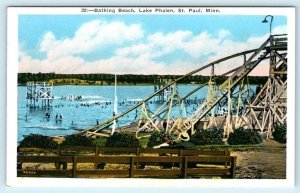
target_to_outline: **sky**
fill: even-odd
[[[34,73],[41,72],[46,73],[50,72],[70,74],[77,73],[106,73],[129,74],[172,74],[181,75],[189,72],[213,61],[232,54],[259,47],[267,38],[269,34],[269,23],[261,23],[265,15],[116,15],[99,15],[20,15],[18,27],[19,61],[19,72],[29,72]],[[286,16],[274,16],[272,27],[272,33],[286,33],[287,23]],[[241,65],[242,58],[238,58],[216,67],[216,74],[222,73],[236,65]],[[268,67],[267,62],[254,70],[251,75],[267,75]],[[205,70],[204,74],[211,70]]]

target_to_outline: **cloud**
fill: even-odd
[[[149,35],[147,39],[147,42],[139,44],[133,45],[116,50],[116,55],[129,56],[127,57],[148,54],[150,57],[155,58],[168,54],[176,50],[180,50],[186,53],[191,57],[195,58],[209,54],[218,51],[218,46],[206,47],[209,45],[216,45],[230,35],[230,32],[226,30],[220,30],[218,37],[212,37],[212,35],[207,32],[203,32],[195,36],[191,31],[180,31],[172,32],[164,34],[160,32]]]
[[[32,58],[31,56],[24,52],[20,52],[19,55],[19,71],[22,72],[29,72],[36,73],[40,72],[47,73],[52,72],[61,73],[76,72],[78,68],[82,65],[84,65],[85,61],[82,58],[73,56],[66,56],[58,58],[53,59],[48,58],[43,60],[37,59]]]
[[[19,66],[20,72],[45,72],[68,73],[112,73],[157,74],[185,74],[202,66],[218,59],[243,51],[259,47],[267,38],[269,34],[258,36],[249,37],[246,41],[233,41],[231,31],[221,29],[215,36],[206,31],[196,34],[187,30],[180,30],[167,33],[157,32],[145,36],[141,24],[126,24],[122,22],[110,22],[95,20],[84,24],[75,32],[73,37],[69,37],[64,39],[59,39],[51,32],[47,32],[43,37],[39,47],[39,51],[46,54],[46,58],[42,59],[35,59],[25,52],[20,51],[19,58]],[[243,63],[244,57],[239,57],[226,62],[216,67],[216,73],[220,74]],[[98,54],[94,51],[100,48],[106,48],[107,45],[113,53],[104,58],[90,60],[86,60],[83,55],[86,54]],[[265,64],[255,70],[254,75],[266,75],[269,67]],[[273,29],[273,33],[285,33],[287,26],[280,26]],[[210,68],[200,74],[210,74]],[[178,54],[184,54],[184,57],[178,57]]]
[[[47,52],[56,47],[59,46],[59,41],[56,40],[55,35],[51,32],[47,32],[44,36],[40,46],[40,52]]]
[[[137,24],[127,25],[121,22],[113,22],[109,23],[104,21],[97,20],[93,20],[93,21],[83,24],[75,33],[74,37],[61,40],[56,39],[56,38],[52,32],[46,33],[43,38],[40,45],[40,52],[46,53],[49,58],[56,58],[71,55],[77,55],[87,53],[89,53],[98,48],[107,45],[120,45],[128,41],[133,41],[139,39],[143,37],[143,31],[141,25]]]
[[[136,61],[140,61],[140,59],[144,59],[145,61],[143,62],[147,62],[147,61],[153,65],[153,61],[158,58],[162,56],[164,56],[173,52],[177,50],[181,50],[184,46],[186,41],[192,37],[192,33],[189,31],[175,31],[177,32],[173,32],[165,34],[159,32],[152,34],[151,34],[146,38],[146,42],[131,45],[116,50],[115,53],[118,56],[130,58],[135,58]]]

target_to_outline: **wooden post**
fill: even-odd
[[[233,157],[231,157],[231,164],[230,173],[230,177],[234,179],[235,177],[236,162],[236,158],[238,157],[235,156]]]
[[[134,157],[130,157],[130,165],[129,174],[129,178],[133,178],[134,176]]]
[[[140,156],[140,147],[136,147],[136,156]],[[139,164],[140,163],[136,162],[136,168],[139,169]]]
[[[230,156],[230,152],[229,151],[225,151],[225,156]],[[230,162],[228,165],[228,162],[225,162],[225,167],[227,170],[228,166],[229,164],[230,166]]]
[[[188,163],[188,157],[186,156],[183,157],[183,161],[182,166],[183,164],[182,171],[182,176],[185,180],[187,177]]]
[[[183,154],[183,150],[181,148],[179,151],[179,156],[182,156]]]
[[[95,155],[98,156],[99,154],[99,147],[97,145],[95,148]]]
[[[136,147],[136,156],[140,156],[140,147]]]
[[[74,178],[78,177],[76,176],[77,164],[77,156],[73,156],[73,164],[72,173],[72,177]]]
[[[57,150],[57,155],[58,157],[61,153],[61,147],[62,146],[58,145]]]
[[[67,170],[67,162],[63,162],[62,164],[63,166],[63,170]]]
[[[96,146],[95,151],[95,156],[98,156],[99,154],[99,148],[100,147]],[[94,163],[94,169],[98,169],[98,163]]]
[[[183,150],[181,149],[180,148],[178,156],[180,156],[180,158],[183,154]],[[183,165],[181,161],[179,164],[179,167],[181,170]]]
[[[60,156],[61,152],[61,148],[60,145],[58,145],[56,154],[58,155],[56,156]],[[60,170],[61,163],[59,162],[55,162],[56,170]]]

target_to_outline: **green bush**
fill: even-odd
[[[103,137],[94,139],[94,145],[98,147],[102,147],[105,146],[107,139],[108,138],[101,138]]]
[[[137,147],[139,146],[139,142],[135,135],[130,134],[128,133],[118,132],[116,133],[115,133],[107,139],[105,146],[108,147]]]
[[[85,136],[79,135],[70,135],[66,137],[64,142],[60,145],[67,146],[94,146],[94,142],[93,139]]]
[[[274,139],[275,140],[280,143],[286,143],[286,137],[287,129],[285,125],[276,125],[274,130],[272,134]]]
[[[203,129],[197,130],[195,134],[191,136],[190,142],[197,145],[219,145],[224,144],[223,139],[223,131],[222,129],[214,128],[209,128],[205,130]]]
[[[50,137],[41,135],[31,134],[27,136],[20,142],[19,148],[20,147],[28,147],[45,148],[55,148],[57,147],[57,143],[53,141]]]
[[[261,134],[256,131],[252,129],[236,128],[233,133],[230,133],[230,134],[227,141],[229,145],[233,145],[248,144],[260,144],[263,142],[263,138]]]
[[[153,147],[159,145],[168,141],[168,139],[171,139],[171,136],[162,131],[154,131],[153,133],[152,131],[150,138],[149,138],[147,146],[149,147]]]

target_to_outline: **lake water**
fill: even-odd
[[[113,111],[114,86],[53,86],[52,93],[54,99],[50,108],[30,108],[26,106],[27,102],[26,97],[26,86],[18,86],[18,142],[22,140],[24,135],[35,134],[39,134],[51,136],[71,134],[79,130],[85,129],[96,125],[98,120],[99,123],[112,117]],[[121,113],[133,106],[140,100],[145,98],[154,92],[154,86],[117,86],[118,106],[118,113]],[[130,113],[118,120],[119,126],[127,125],[131,122],[140,117],[140,107],[139,110]],[[197,87],[197,85],[178,85],[178,91],[180,96],[184,96],[189,92]],[[207,98],[207,88],[206,86],[189,97],[191,100]],[[185,105],[185,109],[188,115],[198,106],[195,104]],[[148,104],[150,111],[154,112],[161,104],[150,102]],[[179,107],[172,112],[172,117],[178,117]],[[67,99],[71,96],[80,96],[80,100],[73,100]],[[62,114],[63,118],[62,121],[56,121],[56,115]],[[50,118],[46,120],[45,116],[46,112],[50,114]]]
[[[70,134],[82,129],[88,128],[97,124],[97,118],[99,123],[112,117],[113,111],[114,86],[53,86],[52,93],[54,97],[51,108],[30,108],[26,106],[27,102],[26,95],[26,86],[18,86],[18,141],[22,140],[24,135],[35,134],[49,135],[49,136]],[[154,92],[154,86],[117,86],[118,106],[118,114],[133,106],[140,100],[145,98]],[[130,113],[126,116],[119,119],[119,124],[124,125],[128,124],[140,116],[139,110]],[[180,96],[183,96],[193,89],[197,87],[196,85],[179,85],[178,89]],[[194,100],[196,96],[198,99],[206,97],[207,88],[203,88],[202,90],[197,92],[189,98]],[[150,110],[154,112],[160,105],[156,103],[149,103]],[[56,115],[63,114],[63,121],[56,121]],[[70,100],[69,96],[80,96],[81,100]],[[50,114],[50,118],[46,120],[45,116],[46,112]],[[173,116],[177,117],[178,112],[173,112]],[[187,111],[191,110],[192,106],[187,107]],[[41,104],[39,101],[37,104]]]

